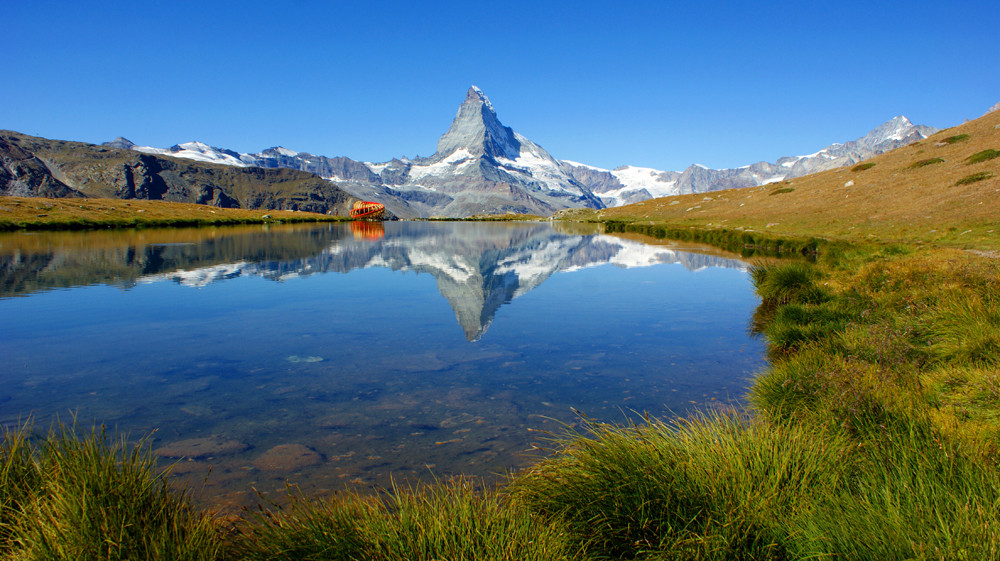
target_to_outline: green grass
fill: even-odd
[[[992,149],[986,149],[969,156],[966,161],[970,164],[980,163],[1000,157],[1000,150]]]
[[[949,144],[955,144],[964,141],[968,140],[971,136],[968,134],[958,134],[960,135],[955,135],[945,138],[942,142]]]
[[[635,426],[591,425],[589,433],[564,441],[561,453],[518,478],[514,483],[515,495],[539,513],[562,521],[575,539],[586,546],[588,554],[598,559],[786,559],[795,557],[802,546],[788,529],[801,499],[820,487],[833,492],[846,486],[852,471],[851,448],[840,437],[820,438],[796,423],[758,423],[736,415],[717,415],[669,424],[654,420]]]
[[[955,185],[965,185],[973,183],[987,179],[993,177],[993,173],[988,171],[978,172],[964,177],[958,180]]]
[[[637,233],[657,238],[705,243],[747,257],[760,257],[769,256],[814,258],[819,253],[838,253],[846,244],[824,241],[811,237],[782,237],[759,233],[723,228],[710,229],[674,227],[662,224],[648,224],[619,221],[607,221],[603,223],[604,233]]]
[[[930,158],[919,160],[909,165],[906,169],[915,169],[935,164],[942,163],[945,161],[944,159],[935,157],[936,158]]]
[[[57,425],[42,439],[29,438],[30,424],[4,433],[4,445],[0,449],[3,474],[2,554],[7,558],[23,560],[210,560],[219,558],[220,548],[216,526],[209,516],[192,508],[184,492],[170,488],[165,480],[155,475],[155,461],[144,442],[132,446],[124,438],[110,439],[102,428],[80,435],[70,427]]]
[[[796,189],[788,187],[787,187],[785,188],[780,188],[770,192],[769,194],[772,195],[787,193],[793,192]]]
[[[854,166],[851,169],[852,172],[858,172],[866,170],[876,166],[876,162],[864,162],[866,163],[861,163]]]
[[[474,561],[559,560],[577,558],[580,547],[571,542],[559,526],[533,515],[502,493],[476,491],[472,481],[459,479],[429,487],[404,489],[394,488],[391,493],[376,497],[348,494],[331,501],[319,502],[297,497],[284,509],[261,510],[245,519],[234,541],[233,552],[238,559],[305,561],[370,559],[384,561],[432,560],[437,559]]]

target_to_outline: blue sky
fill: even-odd
[[[38,2],[5,2],[0,42],[4,71],[0,84],[0,127],[45,137],[99,143],[122,135],[142,145],[165,147],[192,139],[248,153],[279,144],[300,151],[372,161],[432,153],[472,83],[490,96],[502,122],[546,148],[555,157],[608,168],[629,164],[677,171],[693,163],[726,168],[816,151],[829,143],[855,139],[898,113],[915,122],[945,128],[979,116],[1000,100],[1000,13],[993,2],[770,2],[765,5],[731,2],[293,2]]]

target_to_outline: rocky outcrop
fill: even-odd
[[[102,146],[32,137],[9,131],[0,131],[0,193],[6,195],[55,197],[78,196],[158,200],[204,204],[227,208],[296,210],[322,213],[345,214],[356,199],[332,183],[312,173],[282,168],[235,167],[160,156],[111,147],[131,145],[130,141],[121,138]]]
[[[28,197],[49,197],[54,198],[83,196],[82,194],[56,179],[42,160],[38,159],[31,151],[25,149],[6,136],[0,134],[0,195]]]

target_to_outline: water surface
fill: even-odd
[[[580,421],[574,410],[600,421],[620,421],[633,412],[663,417],[740,401],[754,372],[763,365],[763,345],[746,333],[756,301],[742,261],[702,248],[555,229],[547,224],[389,223],[370,224],[0,235],[0,423],[13,426],[30,414],[43,427],[55,416],[105,424],[138,437],[150,433],[153,451],[176,472],[194,482],[203,500],[228,506],[252,503],[251,486],[271,497],[279,496],[287,480],[316,495],[348,486],[386,485],[389,481],[466,474],[492,476],[525,466],[538,457],[531,444]]]

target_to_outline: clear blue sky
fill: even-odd
[[[37,2],[3,2],[1,39],[0,127],[46,137],[99,143],[122,135],[142,145],[165,147],[192,139],[248,153],[279,144],[295,150],[372,161],[432,153],[472,83],[489,95],[503,122],[547,149],[555,157],[608,168],[629,164],[677,171],[693,163],[725,168],[814,151],[830,143],[853,139],[900,113],[919,124],[948,127],[979,116],[1000,100],[1000,13],[994,1],[956,2],[715,2],[379,2]]]

